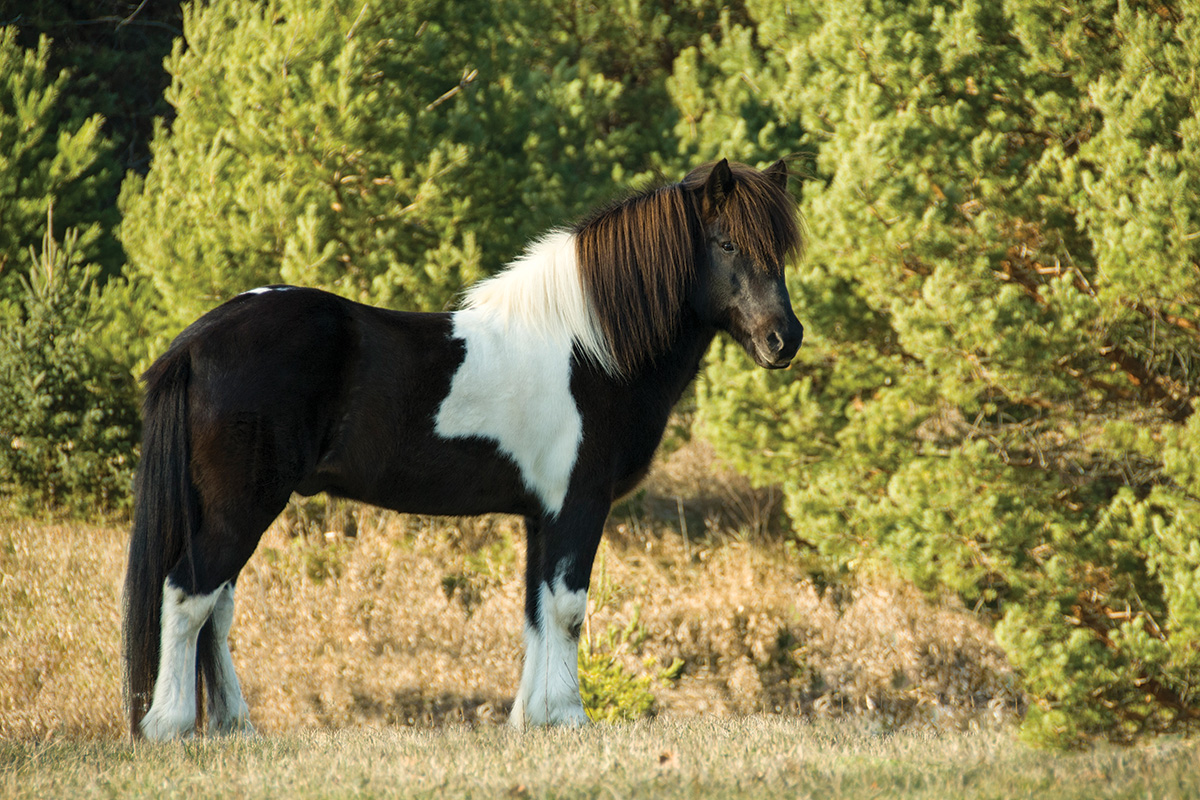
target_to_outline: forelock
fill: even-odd
[[[761,171],[741,164],[731,163],[730,168],[734,178],[734,186],[717,214],[715,221],[732,241],[771,274],[780,274],[787,262],[801,255],[803,248],[803,236],[795,202],[791,195]],[[685,177],[682,185],[690,190],[702,192],[706,181],[714,165],[707,164],[695,169]]]

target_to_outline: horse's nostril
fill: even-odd
[[[784,341],[782,336],[776,331],[772,331],[767,338],[767,343],[772,353],[778,353],[782,351],[784,347]]]

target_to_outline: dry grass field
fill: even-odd
[[[861,716],[882,730],[906,723],[956,726],[1010,721],[1022,708],[1010,670],[984,628],[951,603],[934,604],[905,587],[881,584],[850,591],[818,591],[783,544],[752,544],[697,517],[686,540],[679,533],[688,512],[679,523],[656,523],[650,511],[615,515],[595,568],[584,638],[594,652],[610,655],[631,675],[648,676],[655,701],[651,713],[663,718],[760,713],[826,717]],[[308,728],[501,723],[508,713],[521,665],[523,535],[519,521],[502,517],[437,521],[356,508],[314,514],[311,505],[298,505],[269,531],[239,581],[231,646],[258,731],[272,733]],[[121,527],[11,520],[0,522],[0,738],[30,740],[51,737],[118,739],[122,736],[119,675],[119,599],[126,531]],[[670,679],[660,675],[672,663],[683,664]]]
[[[662,719],[570,730],[536,730],[521,734],[500,727],[451,725],[437,730],[388,726],[337,731],[303,730],[253,738],[203,739],[162,745],[67,741],[15,742],[0,740],[0,797],[9,798],[361,798],[384,797],[590,798],[878,798],[1032,798],[1039,800],[1098,800],[1102,798],[1184,800],[1200,795],[1197,743],[1165,739],[1132,749],[1101,748],[1083,753],[1049,754],[1024,747],[1006,730],[934,733],[912,729],[884,736],[853,720],[804,721],[785,716],[713,717],[671,721]]]
[[[618,522],[597,564],[584,638],[609,651],[632,674],[655,674],[678,658],[684,663],[677,678],[655,683],[657,714],[667,717],[756,713],[863,714],[885,728],[901,722],[962,722],[1010,718],[1020,705],[1008,668],[981,626],[953,606],[937,606],[901,587],[874,586],[839,597],[820,593],[779,550],[734,541],[690,544],[687,556],[678,537],[643,530],[635,536]],[[359,526],[358,535],[296,536],[282,524],[271,529],[241,578],[231,645],[257,728],[265,733],[310,727],[500,723],[507,713],[520,672],[522,609],[521,532],[517,521],[501,518],[433,524],[429,520],[380,516],[380,521]],[[119,597],[126,532],[122,528],[9,520],[0,524],[0,738],[120,738]]]
[[[1007,797],[1199,797],[1196,744],[1163,740],[1142,748],[1045,757],[1017,744],[1013,724],[1024,706],[1010,669],[983,626],[953,602],[932,602],[910,589],[881,580],[855,589],[820,591],[783,537],[769,535],[772,498],[714,474],[694,456],[658,471],[650,490],[614,513],[593,577],[584,642],[648,684],[655,701],[643,720],[580,730],[513,733],[503,726],[521,670],[523,534],[515,519],[431,520],[348,506],[298,503],[268,532],[239,582],[232,648],[260,737],[130,745],[122,727],[119,675],[119,597],[127,532],[123,526],[0,519],[0,797],[167,796],[622,796]],[[686,489],[704,483],[708,496]]]

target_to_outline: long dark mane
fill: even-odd
[[[697,275],[697,261],[705,246],[705,225],[715,220],[735,243],[771,274],[781,274],[785,262],[802,251],[803,243],[795,202],[789,193],[761,171],[739,164],[730,164],[735,183],[718,208],[709,208],[703,190],[714,165],[710,163],[694,169],[681,182],[643,192],[596,211],[575,227],[578,268],[582,284],[611,351],[613,371],[625,376],[663,351],[677,334],[687,296]]]

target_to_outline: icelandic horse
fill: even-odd
[[[783,267],[801,248],[800,224],[782,160],[763,171],[723,160],[691,170],[681,182],[645,191],[595,211],[571,228],[552,230],[500,273],[469,288],[459,311],[417,314],[367,306],[316,289],[270,286],[245,292],[202,316],[181,333],[145,374],[144,432],[124,593],[123,636],[126,703],[131,734],[159,740],[191,734],[202,714],[211,733],[253,729],[227,644],[238,574],[291,495],[324,492],[403,512],[436,515],[514,514],[524,516],[527,540],[524,667],[511,715],[513,725],[586,723],[578,685],[577,648],[592,564],[612,502],[635,487],[647,471],[673,406],[696,374],[714,335],[725,330],[761,368],[786,368],[801,345],[802,328],[790,304]]]

